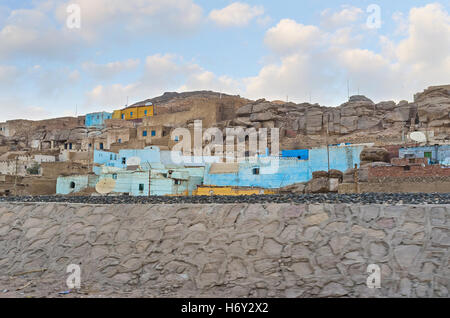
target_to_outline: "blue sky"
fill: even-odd
[[[319,103],[328,106],[337,106],[347,100],[347,79],[352,94],[362,93],[375,101],[412,99],[413,94],[431,85],[450,84],[450,22],[448,1],[371,1],[282,0],[278,1],[178,0],[34,0],[22,1],[0,0],[0,93],[1,121],[17,118],[37,119],[121,108],[128,99],[130,103],[162,94],[166,91],[213,90],[254,99],[260,98]],[[80,7],[81,28],[68,29],[66,22],[70,14],[65,9],[74,2]],[[373,28],[367,22],[377,18],[373,11],[366,11],[372,5],[378,6],[381,26]]]

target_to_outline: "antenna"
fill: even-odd
[[[350,97],[350,90],[349,83],[349,79],[347,79],[347,86],[348,100]]]

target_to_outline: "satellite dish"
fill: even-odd
[[[421,143],[422,142],[426,142],[427,139],[424,133],[422,132],[412,132],[411,134],[410,132],[409,138],[414,141]]]
[[[131,157],[126,160],[126,164],[129,166],[139,166],[141,162],[141,158],[137,157]]]
[[[95,188],[98,193],[102,194],[106,194],[110,193],[114,190],[116,183],[114,179],[108,178],[104,178],[106,179],[102,179],[97,183]]]

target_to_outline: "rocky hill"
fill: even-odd
[[[348,101],[337,107],[325,107],[318,104],[269,101],[262,99],[255,101],[236,96],[209,91],[200,91],[179,93],[175,92],[166,92],[161,96],[145,100],[131,106],[138,106],[150,102],[156,105],[156,115],[186,111],[195,105],[204,105],[219,106],[223,113],[223,122],[217,123],[217,127],[231,127],[280,128],[281,146],[287,149],[318,146],[328,143],[356,142],[375,142],[379,145],[401,143],[406,137],[408,132],[418,130],[431,130],[434,134],[434,140],[440,142],[450,141],[450,85],[431,87],[420,93],[414,94],[414,102],[402,101],[398,103],[387,101],[376,103],[364,96],[351,96]],[[75,140],[98,135],[100,131],[84,128],[84,116],[76,118],[59,118],[40,121],[9,121],[8,135],[0,133],[0,146],[7,146],[16,150],[31,147],[32,140]]]

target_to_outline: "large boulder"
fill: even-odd
[[[328,173],[329,178],[335,178],[340,180],[341,182],[343,178],[343,172],[339,171],[341,170],[331,169]]]
[[[299,183],[291,185],[279,189],[279,191],[281,194],[288,193],[304,193],[304,192],[306,185],[305,183]]]
[[[329,175],[327,171],[316,171],[312,172],[312,177],[313,179],[322,178],[328,178]]]
[[[360,155],[360,159],[361,161],[370,162],[388,162],[389,154],[387,150],[383,148],[374,147],[364,148]]]
[[[253,105],[252,104],[248,104],[248,105],[243,106],[239,108],[236,112],[237,115],[240,116],[250,115],[252,112]]]
[[[305,193],[325,193],[329,192],[329,182],[328,178],[317,178],[309,181],[305,189]]]

